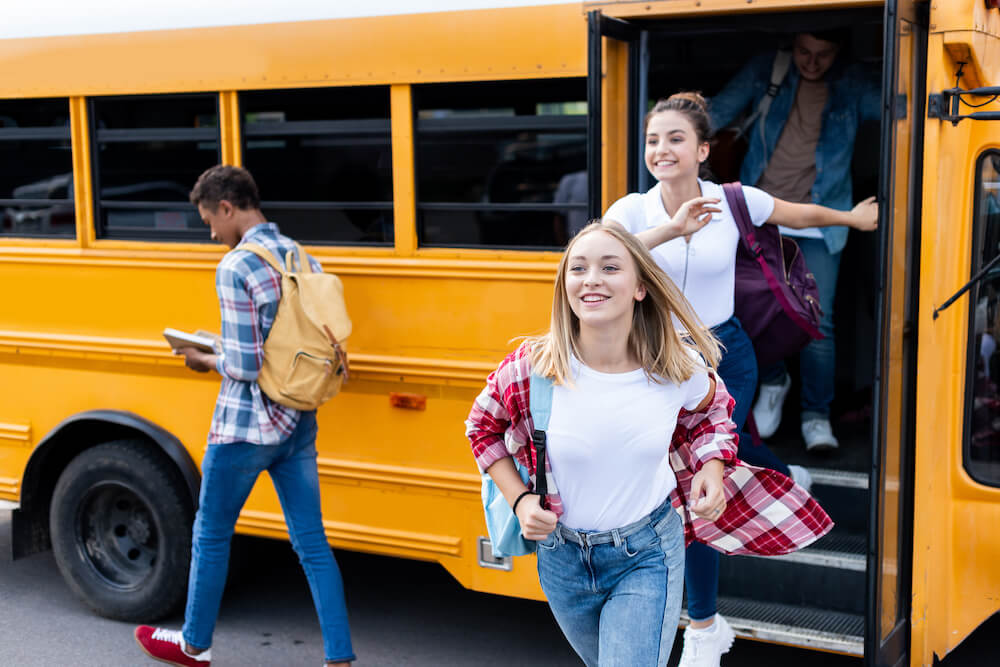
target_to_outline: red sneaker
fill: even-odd
[[[210,667],[211,661],[210,649],[193,657],[184,652],[182,647],[184,642],[181,631],[158,628],[143,625],[136,628],[134,634],[136,641],[145,653],[154,659],[168,664],[183,667]]]

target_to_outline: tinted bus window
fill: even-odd
[[[965,465],[971,476],[982,483],[1000,486],[1000,348],[1000,261],[970,290],[971,315],[968,366]],[[1000,255],[1000,152],[990,150],[980,158],[977,173],[972,275],[976,275]]]
[[[564,244],[568,235],[585,225],[587,204],[586,149],[586,88],[584,79],[553,80],[423,85],[415,87],[417,213],[419,242],[425,246],[468,246],[518,248],[553,248]]]
[[[279,224],[285,234],[312,243],[363,244],[391,244],[393,240],[392,166],[389,87],[377,87],[241,92],[239,101],[243,128],[243,164],[256,178],[262,197],[262,207],[266,216]]]
[[[65,99],[36,99],[32,100],[0,100],[0,235],[16,236],[75,237],[75,208],[73,198],[72,162],[69,102]]]
[[[188,195],[198,176],[206,169],[221,162],[217,96],[213,94],[193,95],[161,95],[91,99],[92,154],[98,235],[106,238],[202,241],[209,239],[209,231],[188,199]]]

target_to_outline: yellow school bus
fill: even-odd
[[[219,325],[212,271],[223,254],[185,198],[199,172],[217,162],[247,166],[259,180],[265,213],[343,280],[355,330],[349,342],[353,374],[344,392],[319,410],[319,466],[327,533],[335,547],[438,562],[468,589],[541,599],[532,558],[494,559],[485,536],[477,476],[461,425],[472,400],[515,336],[545,330],[559,248],[573,228],[625,193],[649,186],[640,148],[643,115],[653,100],[684,88],[714,95],[751,55],[786,44],[794,33],[839,26],[849,33],[848,55],[870,67],[882,85],[881,121],[859,129],[852,176],[857,197],[877,194],[882,204],[878,235],[851,237],[843,259],[836,311],[839,358],[834,423],[843,446],[827,460],[807,458],[789,416],[770,444],[782,458],[809,466],[816,495],[838,523],[833,534],[801,553],[774,559],[724,558],[719,609],[743,637],[858,655],[868,663],[928,665],[946,655],[999,608],[1000,402],[996,341],[1000,334],[1000,103],[1000,12],[990,0],[815,0],[621,0],[553,4],[526,0],[383,3],[379,10],[302,0],[249,4],[239,18],[184,0],[131,15],[39,0],[31,17],[7,17],[0,36],[0,280],[6,286],[0,328],[0,504],[11,512],[15,557],[50,548],[74,592],[101,614],[146,622],[180,603],[206,437],[218,380],[188,372],[159,336],[164,327],[211,330]],[[288,539],[276,495],[266,479],[254,489],[236,528],[242,534]]]

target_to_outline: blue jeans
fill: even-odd
[[[284,513],[292,544],[304,569],[318,614],[324,642],[325,661],[354,660],[341,575],[326,538],[322,520],[315,443],[317,431],[315,412],[303,412],[297,426],[290,437],[276,447],[242,443],[209,445],[203,462],[199,506],[194,524],[191,565],[183,637],[190,646],[201,649],[210,647],[227,574],[231,540],[237,518],[260,473],[266,470],[271,476]]]
[[[627,526],[607,531],[576,531],[559,524],[546,540],[538,543],[537,554],[540,583],[559,626],[569,642],[588,667],[628,665],[664,667],[670,655],[679,620],[682,594],[684,537],[680,518],[668,500],[647,516]]]
[[[800,352],[801,402],[802,420],[829,418],[830,405],[834,397],[836,363],[833,312],[841,253],[830,254],[823,239],[795,238],[809,269],[814,276],[818,287],[820,303],[823,314],[820,323],[820,331],[824,336],[823,340],[812,341]],[[762,372],[762,384],[780,384],[787,372],[783,361]]]
[[[725,348],[718,369],[718,373],[735,402],[733,417],[739,434],[738,455],[740,459],[752,465],[774,469],[786,475],[790,474],[788,467],[763,444],[755,446],[743,427],[750,410],[757,382],[757,367],[755,354],[750,340],[737,318],[733,317],[713,328],[713,332]],[[687,590],[687,608],[690,619],[697,621],[706,620],[713,617],[717,610],[719,552],[698,542],[693,542],[686,550],[685,578]]]

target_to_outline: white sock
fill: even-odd
[[[203,661],[207,662],[211,660],[211,650],[210,648],[200,653],[196,654],[189,653],[186,649],[186,642],[182,640],[180,648],[183,654],[195,660],[199,661]]]
[[[701,628],[695,628],[689,626],[692,632],[697,633],[714,633],[719,625],[715,622],[715,618],[713,616],[712,620],[712,624],[709,626]]]

